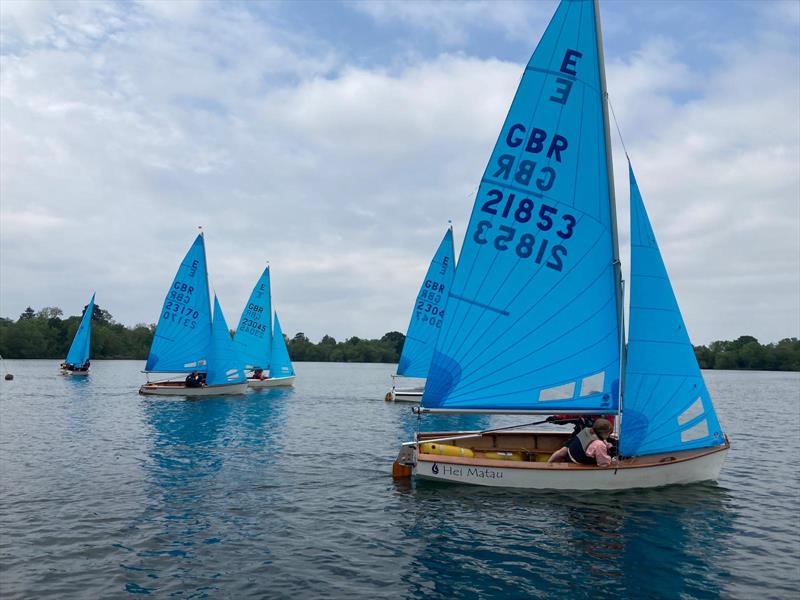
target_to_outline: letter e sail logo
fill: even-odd
[[[432,467],[432,473],[434,474],[438,474],[439,472],[439,468],[437,463],[434,463]]]

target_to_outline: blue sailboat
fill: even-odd
[[[85,309],[81,320],[65,359],[60,368],[60,372],[65,375],[80,376],[84,376],[89,375],[90,361],[91,320],[94,310],[95,293],[94,293]]]
[[[245,362],[245,368],[259,373],[270,370],[272,342],[270,268],[267,266],[254,287],[239,321],[234,338],[239,351]]]
[[[280,387],[293,385],[295,375],[276,313],[274,329],[272,323],[270,268],[267,266],[253,289],[240,319],[234,339],[241,354],[245,359],[245,367],[253,372],[248,381],[250,386],[256,388]]]
[[[481,182],[446,307],[447,314],[435,348],[419,413],[453,413],[610,416],[617,421],[619,455],[608,468],[574,462],[570,449],[566,462],[545,462],[568,441],[568,433],[519,431],[519,426],[475,432],[417,434],[415,440],[404,444],[393,469],[395,476],[414,474],[423,478],[482,485],[530,488],[589,489],[624,489],[717,479],[729,444],[717,421],[631,169],[632,255],[630,334],[626,348],[623,321],[623,287],[619,256],[606,90],[598,0],[562,0],[523,74],[522,79]]]
[[[388,401],[420,402],[425,385],[407,388],[396,388],[397,377],[426,378],[430,368],[435,346],[444,322],[445,309],[455,273],[455,257],[452,227],[449,227],[430,263],[416,298],[406,333],[404,345],[400,356],[396,374],[392,376],[393,382],[392,388],[384,398]]]
[[[215,317],[219,322],[214,326],[211,313],[204,236],[202,231],[196,238],[181,263],[165,298],[148,356],[145,371],[148,375],[152,373],[189,374],[184,380],[149,381],[140,387],[139,394],[154,395],[202,396],[245,393],[247,387],[246,381],[228,380],[218,375],[221,369],[226,372],[232,368],[229,356],[238,356],[231,340],[228,348],[224,345],[219,330],[223,326],[230,339],[220,308],[217,316],[218,303],[215,297]]]

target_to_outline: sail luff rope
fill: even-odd
[[[621,131],[618,121],[616,117],[614,109],[610,99],[610,95],[606,94],[608,104],[610,108],[612,117],[618,134],[618,136],[628,163],[630,163],[630,159]]]

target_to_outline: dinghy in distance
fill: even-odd
[[[392,386],[385,396],[385,401],[410,402],[419,403],[423,394],[425,383],[397,388],[397,378],[413,378],[418,381],[427,377],[433,355],[435,344],[445,316],[445,309],[455,270],[455,261],[452,225],[447,230],[430,264],[415,301],[396,373],[392,375]]]
[[[276,311],[274,315],[274,327],[272,321],[271,290],[270,268],[268,264],[254,287],[236,330],[234,341],[244,361],[245,368],[252,372],[247,379],[249,386],[257,389],[294,386],[295,374],[288,352]]]
[[[84,377],[89,375],[90,363],[91,320],[94,310],[95,294],[94,293],[85,309],[81,320],[65,359],[60,366],[60,372],[62,375]]]
[[[149,381],[140,387],[139,393],[143,395],[174,396],[212,396],[242,394],[248,389],[239,355],[233,343],[218,300],[215,295],[213,320],[210,312],[207,269],[203,233],[200,233],[182,261],[166,296],[145,367],[145,373],[183,373],[191,376],[179,380]]]

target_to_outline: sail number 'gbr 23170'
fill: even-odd
[[[188,305],[192,301],[193,286],[177,281],[173,285],[168,295],[168,299],[164,306],[162,318],[182,325],[191,329],[195,329],[199,312]]]
[[[562,271],[568,252],[565,242],[572,237],[577,221],[576,217],[562,208],[540,201],[554,186],[562,160],[569,152],[570,142],[564,135],[549,132],[539,127],[512,122],[505,135],[501,136],[500,151],[496,156],[493,167],[487,171],[485,194],[479,201],[480,211],[494,218],[478,219],[471,238],[479,245],[491,244],[498,252],[512,251],[521,259],[530,259],[558,272]],[[566,49],[552,93],[548,99],[555,104],[567,105],[577,75],[576,67],[582,54],[576,50]],[[562,204],[557,200],[553,199],[551,204]],[[508,222],[498,224],[499,218]],[[537,198],[536,203],[529,195]]]

